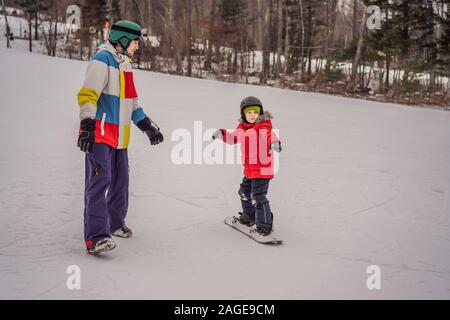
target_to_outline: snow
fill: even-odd
[[[10,41],[11,47],[23,51],[29,51],[29,42],[28,38],[24,39],[18,37],[25,37],[25,32],[28,32],[28,23],[26,19],[21,17],[11,16],[7,16],[8,22],[10,29],[14,36],[14,41]],[[42,54],[46,54],[46,49],[45,44],[43,39],[41,37],[42,41],[32,40],[33,52],[41,53]],[[6,47],[6,41],[4,35],[6,32],[6,26],[4,16],[0,14],[0,42],[3,47]],[[65,24],[58,22],[58,34],[63,34],[67,29]],[[45,20],[43,24],[47,33],[49,28],[49,23]],[[37,29],[39,34],[42,34],[42,28]],[[32,32],[34,40],[34,26],[33,24]],[[59,42],[63,42],[63,39],[59,39]]]
[[[25,32],[28,32],[29,27],[28,22],[25,18],[21,17],[11,16],[7,16],[8,23],[10,27],[10,31],[12,32],[15,37],[25,37]],[[67,25],[64,23],[58,22],[58,34],[65,34],[67,31]],[[4,15],[0,15],[0,27],[2,31],[2,37],[4,37],[5,29],[6,31],[5,24],[5,20]],[[44,27],[47,34],[51,24],[47,21],[43,21],[42,24]],[[34,19],[33,22],[32,29],[33,39],[34,37]],[[38,30],[39,34],[42,34],[42,26],[40,26]],[[54,25],[51,27],[54,28]]]
[[[15,8],[16,7],[6,7],[5,10],[8,15],[12,14],[14,13],[18,15],[22,15],[24,14],[23,10]],[[0,10],[2,15],[4,14],[3,7],[1,7]]]
[[[82,83],[87,63],[28,53],[18,48],[6,49],[3,38],[0,43],[1,90],[0,121],[2,150],[0,160],[0,299],[142,299],[307,299],[311,298],[380,299],[450,298],[450,196],[450,113],[318,94],[186,78],[141,71],[136,71],[135,78],[142,106],[162,129],[166,140],[161,146],[151,146],[145,136],[133,127],[129,150],[130,164],[130,203],[127,223],[134,231],[134,239],[117,239],[117,248],[108,255],[97,257],[86,255],[83,249],[83,220],[84,156],[76,147],[78,116],[76,94]],[[203,129],[235,127],[240,99],[255,94],[275,116],[274,123],[284,144],[284,149],[280,156],[280,171],[271,183],[269,197],[275,218],[275,235],[284,241],[283,246],[263,246],[223,224],[224,217],[241,209],[237,192],[242,175],[242,165],[175,165],[171,159],[171,150],[179,143],[170,139],[176,129],[194,130],[194,121],[202,121]],[[381,267],[381,290],[368,290],[366,270],[371,264]],[[81,268],[81,290],[68,290],[66,270],[72,264]],[[203,148],[212,143],[203,141]]]
[[[23,36],[24,34],[24,30],[28,32],[28,28],[29,28],[27,20],[25,18],[13,16],[7,16],[8,23],[10,27],[10,31],[12,32],[15,37],[22,35]],[[4,33],[6,32],[4,15],[0,15],[0,26],[2,33],[1,35],[3,39],[4,37]],[[33,33],[34,31],[34,25],[33,27]]]

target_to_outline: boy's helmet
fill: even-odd
[[[142,36],[142,27],[132,21],[122,20],[113,24],[110,31],[109,37],[109,41],[113,44],[119,44],[126,52],[132,40],[140,40]]]
[[[240,105],[240,109],[241,117],[245,122],[246,117],[245,119],[244,109],[248,107],[257,106],[261,107],[260,108],[260,114],[263,114],[264,112],[262,103],[258,98],[251,96],[250,96],[243,99]]]

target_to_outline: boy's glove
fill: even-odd
[[[81,121],[80,126],[80,130],[81,130],[80,134],[78,138],[77,146],[84,152],[88,152],[88,153],[92,152],[93,146],[95,142],[95,133],[94,135],[96,121],[97,120],[88,118]]]
[[[221,139],[223,136],[223,131],[220,129],[217,130],[213,133],[212,138],[213,140],[217,139]]]
[[[162,142],[163,142],[164,138],[162,134],[159,129],[154,126],[153,125],[151,121],[148,117],[144,118],[144,119],[137,123],[138,128],[142,131],[146,133],[150,141],[151,145],[156,145]]]
[[[279,141],[273,141],[271,144],[271,150],[274,150],[276,152],[281,152],[282,150],[281,142]]]

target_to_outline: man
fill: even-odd
[[[130,134],[130,126],[131,120],[141,130],[147,134],[152,145],[160,144],[163,140],[163,136],[158,127],[154,125],[139,105],[133,78],[131,59],[139,46],[143,31],[139,25],[130,21],[119,21],[111,27],[108,42],[98,50],[89,63],[83,87],[78,93],[78,103],[80,107],[80,118],[81,122],[78,140],[78,147],[86,153],[85,165],[84,224],[84,235],[87,253],[96,254],[114,249],[116,245],[111,235],[126,238],[132,237],[132,230],[126,226],[125,221],[128,205],[128,161],[127,150]]]

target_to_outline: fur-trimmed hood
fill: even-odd
[[[257,118],[254,124],[257,124],[262,122],[265,121],[273,119],[273,118],[272,114],[268,111],[264,111],[264,113]],[[240,123],[247,124],[241,117],[239,120]]]

